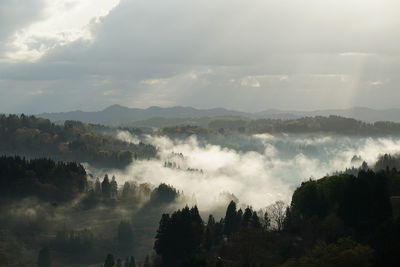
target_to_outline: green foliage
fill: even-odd
[[[163,214],[161,219],[154,246],[156,253],[162,257],[163,263],[166,266],[175,266],[191,256],[200,245],[203,237],[204,225],[196,206],[192,208],[186,207],[173,213],[170,217],[168,214]]]
[[[335,243],[328,244],[321,241],[317,242],[312,250],[308,251],[304,256],[296,260],[289,260],[280,267],[317,267],[321,266],[334,267],[339,266],[364,267],[373,266],[374,264],[375,255],[374,250],[367,246],[359,244],[350,238],[341,238]]]
[[[18,157],[8,157],[2,156],[0,159],[0,191],[1,197],[18,198],[31,196],[35,196],[41,199],[51,201],[65,201],[70,200],[80,193],[86,192],[86,173],[84,169],[80,164],[74,163],[55,162],[49,159],[40,159],[28,160]]]
[[[293,194],[291,208],[292,224],[300,224],[315,216],[323,218],[330,214],[335,214],[346,223],[345,224],[358,232],[367,232],[372,230],[385,220],[391,218],[391,207],[389,194],[387,189],[388,177],[382,173],[375,173],[369,170],[367,171],[360,171],[357,178],[351,175],[343,175],[328,177],[315,181],[311,180],[302,184]]]
[[[350,135],[398,135],[400,132],[400,124],[391,122],[382,122],[368,123],[349,118],[331,115],[327,117],[319,116],[285,120],[279,119],[263,119],[244,121],[246,120],[215,120],[209,123],[209,127],[214,130],[217,130],[221,133],[275,133],[324,133]]]
[[[111,135],[106,135],[96,132],[98,127],[75,121],[67,121],[62,125],[55,125],[48,120],[34,117],[35,116],[0,115],[0,152],[4,154],[21,155],[33,158],[44,157],[51,157],[59,160],[70,161],[87,162],[95,166],[119,168],[124,167],[132,162],[133,158],[142,158],[147,159],[155,156],[157,152],[155,147],[147,144],[141,143],[137,145],[124,142],[112,137]]]
[[[51,267],[51,259],[50,252],[48,248],[44,248],[40,250],[38,258],[38,262],[37,266],[40,267]]]

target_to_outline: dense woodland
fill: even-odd
[[[124,167],[130,163],[136,158],[143,159],[155,157],[157,152],[154,146],[142,143],[137,145],[124,142],[106,134],[101,134],[106,128],[101,126],[84,124],[80,122],[72,121],[67,121],[62,125],[57,125],[45,119],[22,115],[0,115],[0,153],[10,155],[19,155],[31,158],[50,157],[60,160],[69,161],[87,162],[98,167],[113,168],[120,168]]]
[[[183,206],[191,201],[171,186],[163,184],[156,186],[127,182],[119,187],[115,177],[94,178],[87,174],[80,164],[56,162],[48,159],[27,160],[19,157],[0,157],[1,177],[0,256],[0,266],[61,266],[168,266],[319,266],[328,262],[332,266],[363,266],[397,266],[400,243],[400,204],[397,199],[400,194],[400,173],[393,166],[400,162],[400,157],[385,155],[378,160],[374,171],[363,165],[356,176],[344,173],[305,182],[295,190],[289,207],[279,201],[262,210],[255,210],[250,206],[240,206],[232,201],[228,204],[224,218],[219,219],[210,214],[207,219],[201,216],[197,207]],[[155,253],[150,253],[153,246]]]
[[[356,167],[334,173],[318,180],[311,179],[303,183],[295,190],[290,205],[278,201],[259,211],[236,200],[227,203],[225,216],[200,214],[195,200],[167,184],[154,185],[129,181],[119,185],[113,175],[92,176],[79,162],[87,162],[103,168],[124,167],[136,158],[145,159],[156,156],[157,151],[155,147],[141,143],[137,145],[129,144],[112,137],[118,129],[69,121],[57,126],[41,118],[11,115],[0,117],[0,153],[21,156],[0,156],[0,266],[37,266],[41,267],[78,266],[132,267],[185,266],[235,267],[290,266],[397,266],[400,244],[400,156],[384,154],[370,167],[358,155],[352,158]],[[248,124],[239,129],[235,126],[215,129],[208,129],[192,126],[164,128],[161,133],[171,136],[207,135],[212,134],[225,136],[231,133],[281,132],[327,132],[339,134],[395,134],[398,125],[390,123],[367,124],[337,117],[317,117],[291,121],[274,121],[251,128]],[[166,169],[182,168],[171,161],[160,162]],[[123,129],[139,135],[140,129]],[[202,170],[188,168],[187,171],[202,173]],[[331,126],[337,120],[340,127]]]
[[[164,184],[156,186],[144,183],[127,182],[118,186],[115,176],[107,176],[95,178],[88,174],[80,164],[74,163],[55,162],[49,159],[35,159],[29,160],[18,157],[8,157],[2,156],[0,162],[0,266],[36,266],[38,262],[46,262],[37,266],[85,266],[102,262],[103,255],[111,252],[116,256],[136,262],[133,256],[138,257],[137,263],[142,262],[151,249],[160,214],[176,209],[176,203],[191,201],[172,187]],[[49,260],[52,265],[45,265]]]
[[[224,120],[220,119],[211,121],[206,128],[194,125],[187,125],[168,127],[162,128],[162,133],[171,136],[188,136],[194,134],[198,135],[227,134],[238,133],[245,134],[274,133],[292,133],[296,134],[313,133],[319,133],[345,135],[367,136],[400,135],[400,124],[398,123],[381,121],[373,123],[369,123],[353,119],[336,116],[322,117],[324,116],[318,116],[314,117],[306,117],[298,119],[290,119],[286,120],[278,119],[239,120]]]
[[[205,223],[198,214],[197,207],[190,208],[186,207],[171,214],[162,215],[156,237],[154,248],[158,256],[153,259],[153,266],[398,266],[399,259],[398,252],[400,248],[400,231],[399,204],[395,197],[400,195],[400,173],[394,169],[375,172],[371,170],[360,171],[357,176],[343,174],[305,182],[294,192],[291,204],[286,207],[283,203],[277,202],[264,212],[254,210],[250,207],[237,210],[236,203],[231,202],[227,208],[225,217],[217,222],[211,214]]]

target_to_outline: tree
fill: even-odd
[[[208,221],[206,226],[204,242],[204,247],[208,250],[214,245],[215,241],[215,220],[213,216],[214,215],[209,215]]]
[[[286,206],[284,202],[282,201],[276,201],[275,203],[271,205],[267,208],[269,212],[271,220],[277,231],[279,231],[283,230],[283,228],[285,220]]]
[[[48,248],[44,248],[40,250],[38,258],[38,262],[37,266],[40,267],[51,267],[51,259],[50,252]]]
[[[101,183],[103,197],[109,199],[111,196],[111,187],[107,173],[104,177],[102,184]]]
[[[243,213],[242,224],[243,227],[247,227],[251,225],[250,224],[252,216],[253,211],[252,210],[250,207],[247,207],[245,210],[244,215]]]
[[[370,247],[360,244],[349,238],[341,238],[336,243],[328,244],[318,241],[312,250],[306,253],[306,255],[297,260],[290,260],[280,266],[285,267],[297,266],[302,267],[336,266],[341,266],[364,267],[373,266],[374,258],[374,251]]]
[[[114,267],[115,262],[114,260],[114,256],[112,254],[108,254],[105,260],[104,267]]]
[[[136,262],[134,257],[132,256],[131,255],[130,260],[129,267],[136,267]]]
[[[265,230],[269,230],[271,224],[271,220],[269,216],[268,211],[265,211],[263,219],[264,228]]]
[[[112,180],[110,184],[110,194],[112,198],[113,198],[117,197],[118,193],[118,184],[117,184],[115,176],[114,177],[113,175]]]
[[[125,183],[122,190],[122,197],[123,199],[127,199],[131,196],[131,192],[132,190],[131,186],[129,182],[125,182]]]
[[[143,267],[150,267],[150,257],[147,255],[143,264]]]
[[[224,221],[224,234],[228,236],[229,236],[235,232],[237,231],[237,218],[236,203],[233,201],[231,201],[228,206],[227,209]]]
[[[257,229],[261,228],[261,223],[259,218],[257,214],[258,213],[254,211],[251,218],[251,225],[252,227]]]
[[[101,184],[98,178],[97,177],[95,184],[94,193],[95,191],[95,193],[100,195],[101,193]]]
[[[175,266],[177,262],[179,262],[189,258],[200,245],[203,239],[204,225],[196,206],[190,209],[186,205],[186,207],[173,213],[170,217],[169,214],[163,214],[160,223],[157,233],[154,248],[157,254],[160,255],[165,266]]]

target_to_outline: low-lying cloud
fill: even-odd
[[[265,207],[278,200],[282,200],[289,204],[294,190],[303,181],[313,178],[318,179],[330,173],[354,166],[351,160],[356,154],[372,166],[380,154],[389,153],[394,154],[400,152],[400,139],[394,138],[371,138],[311,135],[272,135],[264,134],[251,136],[239,135],[226,137],[222,146],[218,138],[205,140],[194,136],[184,139],[174,139],[164,136],[147,136],[145,140],[159,148],[159,159],[135,161],[123,171],[117,170],[111,172],[116,175],[120,186],[126,181],[149,182],[156,185],[162,183],[169,184],[184,192],[186,196],[192,197],[203,211],[213,210],[218,206],[222,207],[228,200],[227,195],[233,194],[232,198],[237,197],[242,205],[251,205],[257,209]],[[136,140],[136,136],[131,139]]]

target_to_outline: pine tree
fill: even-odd
[[[143,264],[143,267],[150,267],[150,260],[149,256],[146,256],[145,260]]]
[[[227,209],[224,221],[224,234],[228,236],[235,232],[236,230],[237,220],[236,203],[233,201],[231,201],[228,206]]]
[[[256,212],[254,211],[251,218],[251,225],[253,228],[257,228],[257,229],[261,228],[261,223],[258,216]]]
[[[109,180],[108,175],[106,174],[101,185],[103,197],[106,198],[110,198],[111,196],[111,186]]]
[[[214,215],[209,215],[208,222],[206,228],[204,241],[204,245],[205,249],[209,250],[214,244],[215,242],[215,220],[213,216]]]
[[[250,226],[251,219],[253,214],[252,209],[249,207],[248,206],[245,210],[244,215],[243,213],[242,225],[243,227],[247,227]]]
[[[131,193],[131,186],[129,182],[125,182],[124,186],[123,187],[122,194],[122,198],[125,199],[129,198],[129,197]]]
[[[112,254],[108,254],[105,260],[104,267],[114,267],[115,262],[114,260],[114,256]]]
[[[136,267],[136,262],[134,257],[132,255],[130,258],[130,262],[129,265],[130,263],[129,267]]]
[[[98,178],[97,178],[95,183],[95,187],[94,190],[96,194],[101,194],[101,184]]]
[[[38,258],[38,262],[37,266],[40,267],[51,267],[51,259],[50,252],[48,248],[44,248],[40,250]]]
[[[118,184],[117,184],[115,176],[114,177],[113,175],[112,180],[110,184],[111,197],[114,198],[116,198],[118,194]]]

